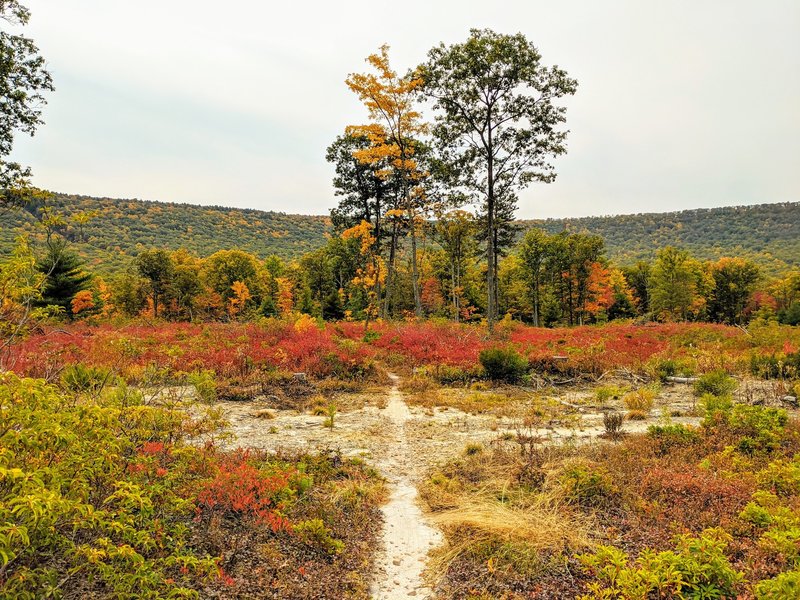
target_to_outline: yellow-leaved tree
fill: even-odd
[[[229,313],[231,318],[235,318],[243,313],[247,303],[252,297],[248,287],[243,281],[235,281],[232,285],[232,295],[229,299]]]
[[[352,284],[364,291],[366,303],[365,312],[365,331],[368,330],[370,321],[378,316],[380,304],[379,290],[385,280],[386,270],[383,260],[376,251],[376,239],[373,233],[374,226],[365,220],[359,224],[342,232],[342,239],[355,239],[360,242],[359,251],[361,262],[356,271],[356,275],[352,280]]]
[[[374,72],[349,75],[345,82],[365,105],[372,121],[367,124],[347,127],[347,135],[365,137],[370,141],[367,146],[353,151],[353,156],[362,163],[375,166],[375,175],[386,180],[397,176],[401,186],[401,205],[409,226],[411,245],[412,284],[416,315],[421,317],[422,311],[417,252],[418,213],[424,209],[425,193],[421,183],[426,174],[419,164],[419,137],[429,130],[416,107],[416,93],[423,81],[414,74],[400,77],[390,66],[387,45],[383,45],[376,54],[370,55],[366,60]],[[390,269],[386,293],[389,298],[394,277],[394,262],[390,260]]]

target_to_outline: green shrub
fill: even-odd
[[[199,399],[205,402],[211,403],[217,400],[217,386],[214,372],[210,370],[203,370],[198,372],[192,373],[188,376],[189,383],[194,386]]]
[[[719,600],[736,597],[745,576],[733,568],[724,552],[732,538],[721,529],[705,530],[698,538],[687,535],[677,537],[675,550],[656,553],[652,550],[643,550],[632,564],[624,551],[608,546],[601,546],[592,554],[578,556],[586,569],[597,580],[589,585],[590,593],[581,597],[581,600],[593,600],[663,598]]]
[[[588,463],[581,462],[567,466],[558,478],[562,493],[567,502],[590,508],[600,508],[612,505],[619,495],[619,491],[606,470],[600,466]]]
[[[785,572],[772,579],[761,581],[756,585],[755,592],[757,600],[795,600],[800,597],[800,570],[796,570]]]
[[[497,381],[504,381],[512,383],[517,381],[528,371],[528,364],[527,360],[512,348],[492,348],[481,351],[479,358],[480,362],[489,378]]]
[[[79,363],[66,366],[62,372],[61,377],[61,382],[64,388],[70,391],[76,392],[95,393],[101,390],[109,380],[110,376],[110,370],[99,367],[87,366],[83,364]]]
[[[779,448],[788,419],[788,415],[785,410],[776,408],[738,404],[732,405],[729,399],[705,396],[706,412],[703,426],[720,434],[725,435],[733,441],[737,450],[744,454],[752,455],[759,453],[770,454]]]
[[[681,447],[690,446],[697,442],[700,438],[696,431],[683,425],[675,424],[667,425],[654,425],[649,427],[647,431],[647,435],[655,440],[659,447],[659,454],[666,455],[673,447]]]
[[[659,380],[663,382],[669,377],[673,377],[677,376],[686,377],[693,375],[694,369],[692,365],[687,362],[674,359],[661,359],[652,364],[651,371]]]
[[[763,489],[769,490],[780,496],[789,496],[800,495],[800,462],[781,459],[770,463],[765,469],[758,473],[758,478],[759,486]]]
[[[324,522],[320,519],[316,518],[300,522],[293,526],[293,531],[301,540],[310,545],[321,549],[328,554],[332,555],[341,554],[345,547],[343,542],[332,537],[330,529],[325,526]]]
[[[657,393],[657,389],[653,387],[643,387],[636,390],[626,393],[623,400],[628,410],[647,414],[652,410]]]
[[[197,597],[189,578],[196,581],[217,573],[217,559],[194,549],[191,530],[187,527],[197,513],[186,484],[203,476],[204,449],[170,442],[184,435],[186,416],[184,412],[144,405],[140,394],[128,394],[124,387],[95,401],[74,401],[39,380],[19,379],[8,373],[0,375],[0,419],[12,425],[0,434],[0,561],[5,567],[1,585],[3,598],[42,598],[59,596],[58,581],[70,581],[70,586],[85,592],[85,597],[98,597],[92,591],[104,587],[103,596],[119,598]],[[72,387],[85,391],[84,381],[98,381],[77,367],[67,379]],[[178,572],[183,566],[186,577]]]
[[[615,385],[610,385],[606,386],[602,386],[595,389],[595,398],[598,404],[602,406],[606,404],[610,400],[616,400],[620,399],[626,390]]]
[[[706,394],[711,394],[715,396],[724,396],[729,395],[737,388],[737,382],[724,371],[714,371],[703,375],[694,383],[694,392],[696,396],[700,397]]]
[[[793,353],[778,353],[766,354],[752,353],[750,360],[750,369],[752,374],[765,379],[794,378],[800,376],[800,352]]]
[[[706,422],[711,422],[716,418],[715,415],[719,415],[724,416],[728,414],[732,408],[733,404],[732,398],[729,396],[718,396],[711,394],[704,394],[700,399],[700,406],[704,409]]]

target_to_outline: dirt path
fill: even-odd
[[[417,494],[412,466],[415,462],[414,447],[407,438],[405,425],[412,415],[397,386],[398,377],[391,374],[392,384],[385,413],[389,420],[391,449],[380,466],[392,490],[389,501],[382,508],[384,516],[383,551],[377,562],[377,576],[372,592],[376,600],[391,600],[411,597],[428,598],[431,590],[424,586],[422,575],[427,554],[431,548],[442,541],[440,532],[429,525],[416,502]]]
[[[386,477],[390,493],[389,502],[382,508],[385,523],[382,538],[383,550],[377,558],[372,595],[375,600],[431,597],[431,591],[425,587],[422,577],[428,552],[443,541],[441,534],[431,526],[418,505],[416,486],[431,467],[461,453],[467,444],[488,444],[502,436],[514,436],[520,425],[518,419],[487,414],[470,414],[454,408],[409,406],[398,388],[399,378],[392,375],[392,386],[387,390],[369,391],[367,400],[354,393],[351,398],[338,397],[345,409],[338,413],[333,428],[324,427],[325,417],[292,410],[279,410],[271,407],[267,398],[219,403],[236,437],[228,443],[233,447],[249,447],[273,450],[280,448],[308,451],[334,449],[347,456],[364,458]],[[569,421],[564,420],[534,433],[552,441],[590,442],[604,431],[602,411],[593,406],[594,391],[563,389],[556,396],[567,406],[576,406]],[[687,386],[666,386],[648,420],[625,422],[624,430],[631,433],[641,431],[677,410],[682,416],[669,418],[673,423],[696,423],[699,418],[687,416],[695,402]],[[523,394],[518,401],[526,407],[533,396]],[[266,410],[271,417],[258,416]],[[624,410],[620,400],[617,410]]]

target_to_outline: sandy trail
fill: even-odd
[[[444,541],[440,532],[433,528],[418,504],[416,486],[431,467],[461,453],[467,444],[488,444],[502,436],[514,436],[520,425],[518,419],[487,414],[469,414],[453,408],[409,406],[398,388],[399,378],[391,374],[391,389],[368,393],[371,401],[337,414],[333,430],[324,426],[325,417],[271,408],[267,399],[219,403],[236,437],[229,442],[232,447],[248,447],[272,450],[280,448],[308,451],[334,449],[346,456],[361,457],[377,468],[386,478],[390,493],[389,501],[383,508],[382,550],[377,558],[372,593],[374,600],[433,597],[422,576],[429,551]],[[532,432],[554,443],[561,441],[590,442],[604,431],[602,411],[590,404],[594,395],[591,389],[581,391],[565,389],[556,395],[575,409],[571,423],[563,422]],[[647,421],[625,422],[624,430],[630,433],[640,432],[676,409],[686,416],[672,417],[669,422],[696,424],[700,418],[688,416],[695,403],[688,386],[666,386]],[[261,409],[269,409],[275,416],[266,420],[257,416]],[[619,401],[616,410],[625,410]],[[524,396],[519,402],[529,402]]]
[[[392,384],[385,413],[389,420],[392,449],[379,466],[386,477],[392,490],[389,501],[382,508],[385,522],[383,536],[383,551],[377,562],[377,575],[372,592],[376,600],[391,600],[411,597],[428,598],[431,590],[425,587],[422,575],[428,551],[442,541],[441,533],[429,525],[417,503],[417,494],[412,467],[416,457],[411,455],[415,448],[407,438],[405,425],[412,415],[397,386],[398,377],[391,374]]]

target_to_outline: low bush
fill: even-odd
[[[646,434],[657,443],[656,454],[660,456],[665,456],[674,451],[676,448],[692,446],[700,441],[700,436],[696,430],[683,425],[670,424],[666,425],[654,425],[649,427]]]
[[[110,380],[110,370],[105,368],[88,366],[80,363],[66,366],[61,374],[61,382],[64,388],[73,392],[80,392],[95,393],[100,391]]]
[[[614,547],[602,546],[592,554],[581,555],[580,559],[589,574],[597,580],[589,585],[589,594],[581,596],[581,600],[591,600],[660,598],[720,600],[737,597],[745,576],[732,566],[724,551],[732,540],[730,535],[719,529],[705,530],[698,538],[686,535],[677,537],[675,550],[660,552],[645,550],[632,562],[626,553]]]
[[[558,481],[562,495],[568,503],[572,503],[589,508],[602,508],[610,506],[619,499],[619,490],[614,484],[610,475],[602,466],[587,462],[579,461],[565,465],[558,477]]]
[[[209,403],[213,402],[217,400],[217,385],[214,372],[209,370],[203,370],[189,374],[188,382],[195,387],[196,393],[198,398],[203,401]]]
[[[757,584],[755,590],[757,600],[794,600],[800,597],[800,569],[796,569],[781,574],[774,578],[762,581]]]
[[[595,399],[600,406],[604,406],[609,400],[619,400],[625,392],[626,390],[615,385],[609,385],[607,386],[601,386],[595,389]]]
[[[378,493],[362,496],[347,506],[339,506],[336,500],[344,486],[380,487],[380,479],[366,467],[337,455],[275,455],[251,452],[223,453],[210,444],[221,424],[214,412],[194,405],[189,419],[184,401],[168,408],[144,403],[143,396],[121,385],[94,395],[68,395],[40,380],[20,379],[7,372],[0,374],[0,526],[0,597],[27,600],[42,598],[150,598],[259,597],[267,587],[279,588],[284,597],[367,597],[370,555],[377,545]],[[309,552],[314,550],[338,560],[308,560]]]
[[[660,359],[655,361],[650,365],[650,369],[653,375],[662,382],[666,381],[668,377],[691,377],[694,373],[694,367],[688,360],[666,359]]]
[[[511,383],[518,381],[528,371],[528,364],[527,360],[512,348],[502,348],[498,347],[486,349],[480,352],[479,358],[480,362],[484,369],[488,378],[497,381],[503,381]]]
[[[766,379],[791,379],[800,377],[800,352],[789,353],[779,352],[768,354],[755,352],[751,354],[750,363],[750,370],[753,375]]]
[[[603,414],[603,421],[605,433],[606,436],[612,439],[618,439],[622,434],[622,426],[624,419],[623,414],[615,411],[608,411]]]
[[[710,394],[716,396],[726,396],[731,394],[737,387],[737,382],[724,371],[714,371],[703,375],[694,383],[694,392],[696,396],[701,397],[706,394]]]
[[[625,405],[629,410],[646,414],[650,412],[654,405],[654,401],[658,391],[652,387],[643,387],[636,390],[626,393],[623,398]]]
[[[788,422],[788,416],[785,410],[769,407],[735,404],[726,408],[721,407],[707,413],[703,423],[704,427],[714,430],[717,438],[733,440],[738,451],[746,455],[761,454],[770,454],[778,449],[783,435],[784,429]]]

